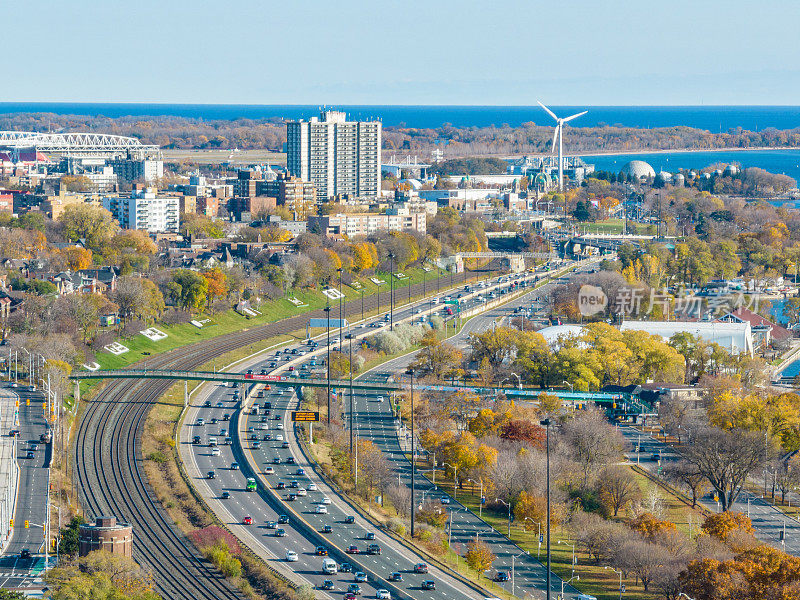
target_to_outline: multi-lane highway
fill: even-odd
[[[7,384],[0,392],[12,396],[19,401],[19,419],[16,449],[16,458],[19,468],[18,492],[14,514],[14,526],[11,540],[0,557],[0,588],[29,589],[37,585],[36,581],[44,568],[44,527],[47,509],[47,494],[49,483],[49,467],[52,450],[50,443],[45,443],[43,437],[47,428],[42,393],[32,390],[27,386]],[[9,435],[4,430],[1,435]]]
[[[426,577],[409,572],[418,558],[393,539],[372,529],[347,507],[347,503],[324,484],[297,446],[290,423],[286,421],[286,409],[296,402],[295,396],[268,390],[264,402],[270,402],[270,414],[264,415],[263,401],[260,415],[242,415],[241,449],[250,456],[240,458],[235,435],[228,419],[235,417],[241,391],[221,386],[206,387],[187,413],[181,437],[181,454],[196,485],[214,510],[239,537],[270,562],[276,570],[294,572],[302,581],[319,587],[327,578],[340,592],[353,582],[352,575],[326,576],[321,571],[322,557],[315,555],[316,547],[323,544],[334,557],[362,568],[373,588],[387,587],[394,595],[429,597],[432,592],[419,588]],[[239,365],[268,372],[291,364],[300,372],[324,372],[320,356],[313,357],[314,348],[300,344]],[[359,406],[361,435],[377,441],[383,437],[386,452],[400,460],[397,469],[401,477],[408,477],[397,443],[396,429],[391,415]],[[497,543],[515,547],[472,514],[474,522],[463,523],[454,517],[453,540],[466,543],[479,531]],[[472,597],[476,592],[448,575],[436,573],[440,597]],[[517,559],[516,584],[544,588],[544,571],[537,561],[538,573],[528,573],[529,566]],[[450,296],[462,295],[462,311],[487,301],[490,289],[474,285]],[[353,543],[363,552],[366,548],[368,532],[374,534],[382,550],[382,555],[344,557],[343,552]],[[428,301],[396,311],[396,319],[415,319],[422,312],[443,310],[441,306]],[[471,319],[461,337],[500,316],[530,298],[511,303],[511,308],[493,309],[488,317]],[[265,489],[255,493],[245,491],[248,476],[256,476]],[[404,582],[388,582],[388,576],[394,571],[402,572]],[[322,496],[330,500],[326,513],[316,511]],[[354,329],[357,335],[371,331],[371,323],[363,323]],[[298,555],[296,564],[286,562],[286,551],[295,551]],[[272,525],[282,513],[290,518],[285,525]],[[256,465],[256,473],[248,472],[247,463]],[[344,516],[354,516],[354,523],[344,523]],[[544,295],[547,290],[540,288],[533,295]],[[283,529],[284,536],[274,535],[278,528]],[[560,581],[554,577],[554,585],[560,590]],[[246,516],[252,518],[252,524],[244,524]],[[511,285],[509,279],[504,278],[503,287]],[[498,555],[503,558],[503,548],[498,548]],[[381,432],[380,422],[388,428]],[[230,468],[233,462],[239,463],[235,469]],[[224,442],[230,436],[231,447]]]

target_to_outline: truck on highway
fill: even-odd
[[[338,566],[335,560],[328,558],[324,558],[322,562],[322,572],[325,574],[336,574],[338,571]]]
[[[246,489],[246,491],[250,492],[254,492],[257,491],[257,487],[256,480],[253,478],[247,478]]]

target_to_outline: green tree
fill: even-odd
[[[119,231],[119,226],[109,211],[101,207],[90,204],[73,204],[66,207],[60,218],[66,237],[72,241],[85,240],[86,246],[94,251],[98,251]]]
[[[173,274],[171,279],[166,286],[167,295],[173,303],[186,309],[199,310],[205,307],[208,289],[208,284],[206,279],[200,274],[190,270],[178,269]]]

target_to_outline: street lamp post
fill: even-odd
[[[327,356],[326,360],[327,370],[327,423],[329,427],[331,423],[331,392],[330,381],[331,377],[330,356],[330,312],[331,308],[328,300],[324,309],[327,321],[326,324],[327,344],[326,349]]]
[[[515,594],[515,561],[517,557],[530,554],[526,550],[517,555],[512,555],[511,576],[512,590],[511,592],[512,598]]]
[[[413,540],[415,530],[415,479],[416,467],[415,456],[416,452],[414,436],[414,398],[413,394],[414,370],[409,368],[406,372],[410,377],[410,392],[411,414],[410,418],[411,424],[411,523],[411,536]]]
[[[570,583],[574,580],[579,581],[579,576],[575,575],[573,575],[566,583],[562,578],[561,585],[561,595],[559,600],[563,600],[564,596],[564,586]]]
[[[480,488],[479,512],[479,517],[482,518],[483,493],[483,483],[482,478],[479,478]],[[471,482],[475,482],[471,479],[467,480]],[[473,494],[474,492],[474,487],[473,489]]]
[[[355,415],[354,410],[353,379],[353,367],[352,340],[353,336],[350,331],[347,335],[349,342],[349,398],[350,402],[349,411],[350,415],[349,430],[350,454],[352,459],[354,455],[354,437],[353,433],[354,427],[354,419]]]
[[[575,543],[573,542],[568,542],[560,540],[559,539],[558,544],[571,545],[572,547],[572,564],[571,573],[573,577],[574,575],[576,561],[575,558]]]
[[[453,491],[454,491],[453,496],[454,500],[457,500],[457,472],[458,466],[443,462],[443,466],[448,466],[452,468],[453,468],[454,472]]]
[[[365,318],[364,307],[364,293],[363,286],[360,291],[361,299],[361,316],[362,322],[363,322]]]
[[[574,391],[574,385],[571,383],[565,380],[564,380],[561,382],[569,386],[571,393],[575,392]]]
[[[546,550],[547,554],[546,591],[546,600],[551,600],[551,525],[550,506],[551,502],[550,485],[550,459],[549,436],[549,429],[551,422],[548,417],[539,423],[546,428],[546,508],[547,512],[546,519],[546,531],[547,539]]]
[[[339,287],[338,285],[339,301],[339,351],[342,352],[342,348],[343,326],[343,295],[341,291],[342,285],[342,278],[343,268],[339,267],[337,271],[339,275]]]
[[[511,503],[509,502],[507,503],[503,500],[499,498],[495,498],[497,499],[495,500],[500,502],[507,507],[508,513],[508,536],[510,539],[511,531]]]
[[[621,600],[623,591],[622,582],[622,571],[609,566],[606,566],[603,568],[607,570],[610,569],[619,575],[619,599]]]
[[[538,544],[537,555],[537,560],[540,556],[541,544],[541,522],[536,521],[529,517],[525,517],[523,521],[527,520],[531,520],[532,523],[536,523],[538,527],[537,540]]]
[[[393,331],[393,288],[394,266],[394,260],[395,256],[391,251],[388,255],[390,262],[390,331]]]

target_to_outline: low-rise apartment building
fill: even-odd
[[[349,237],[367,236],[371,234],[383,231],[413,231],[425,235],[427,216],[425,212],[419,212],[411,213],[407,211],[397,211],[403,214],[353,213],[343,213],[309,217],[309,229],[313,231],[318,229],[324,235],[341,235]]]

